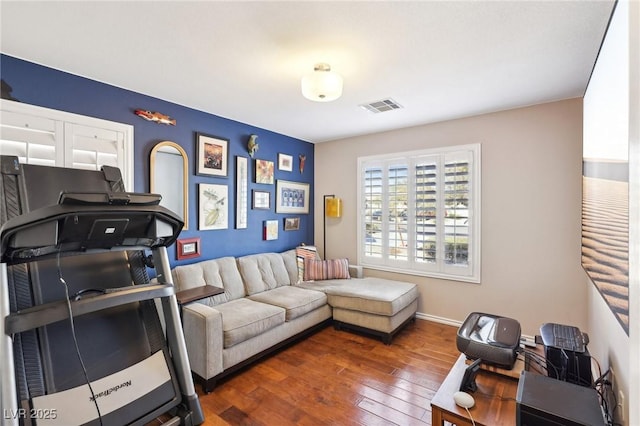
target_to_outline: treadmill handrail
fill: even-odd
[[[63,191],[60,195],[58,203],[61,204],[84,205],[88,204],[107,205],[135,205],[139,206],[146,205],[158,205],[162,198],[160,194],[146,193],[118,192],[73,192]]]
[[[70,301],[73,315],[75,317],[129,303],[150,299],[167,297],[175,294],[175,290],[172,284],[143,284],[111,289],[107,289],[105,294],[90,296],[77,300]],[[5,334],[10,335],[33,329],[69,318],[67,299],[38,305],[12,313],[5,317]]]
[[[69,218],[99,214],[112,219],[119,215],[130,216],[149,216],[149,224],[154,219],[158,219],[171,226],[173,235],[164,238],[136,236],[138,238],[148,238],[150,242],[146,247],[151,248],[158,246],[169,246],[174,243],[183,227],[183,221],[173,212],[162,206],[154,205],[115,204],[89,203],[91,204],[60,204],[47,206],[15,217],[5,222],[0,228],[0,246],[3,262],[12,258],[8,255],[13,249],[17,251],[21,249],[31,249],[35,253],[40,249],[51,247],[51,243],[38,247],[10,247],[10,242],[13,237],[20,233],[51,222],[57,222]],[[43,250],[43,254],[50,254],[51,250]],[[35,256],[29,260],[34,260],[38,257]],[[57,241],[55,245],[59,245],[61,241]]]

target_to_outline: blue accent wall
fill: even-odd
[[[238,256],[255,253],[287,250],[303,243],[312,244],[314,240],[313,227],[313,201],[314,145],[305,141],[145,95],[42,66],[6,55],[0,55],[0,76],[12,89],[11,96],[24,103],[134,125],[134,192],[149,192],[149,159],[151,150],[156,143],[167,140],[175,142],[183,147],[189,158],[189,229],[182,232],[180,238],[201,237],[201,258],[182,261],[176,261],[175,245],[168,250],[172,266],[225,256]],[[279,214],[275,212],[276,185],[254,183],[255,159],[274,161],[275,179],[279,179],[310,184],[309,214]],[[229,185],[229,229],[198,231],[197,199],[199,183],[207,183]],[[249,199],[248,228],[235,230],[235,174],[236,155],[249,158],[249,198],[253,189],[271,192],[271,210],[253,210]],[[227,178],[196,175],[196,132],[229,139],[229,169]],[[159,112],[177,120],[176,127],[147,121],[133,114],[136,108]],[[263,221],[275,219],[279,221],[278,240],[263,241]],[[278,153],[292,155],[294,162],[293,172],[277,170]],[[245,147],[250,134],[258,135],[259,149],[252,160]],[[293,231],[284,231],[284,217],[300,217],[300,229]],[[299,172],[299,155],[306,155],[304,173]],[[169,81],[165,84],[181,84]]]

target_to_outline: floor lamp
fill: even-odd
[[[338,198],[333,194],[323,196],[324,201],[323,222],[323,250],[324,258],[326,261],[326,218],[329,217],[336,218],[340,218],[342,214],[342,200]]]

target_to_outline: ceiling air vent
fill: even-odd
[[[392,99],[388,98],[382,100],[360,105],[362,108],[367,110],[373,113],[379,113],[383,112],[390,111],[402,108],[402,106]]]

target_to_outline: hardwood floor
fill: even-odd
[[[281,351],[252,365],[223,381],[209,394],[204,395],[197,384],[206,425],[431,425],[430,401],[459,354],[455,345],[456,328],[423,320],[416,320],[399,333],[389,346],[374,338],[328,327]]]

